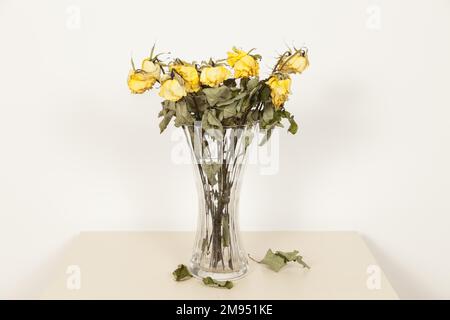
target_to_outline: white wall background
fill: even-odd
[[[130,95],[125,84],[131,53],[138,61],[146,55],[156,39],[159,49],[172,51],[173,55],[198,60],[207,56],[222,57],[231,46],[254,47],[265,57],[262,70],[266,70],[286,42],[310,46],[311,69],[295,79],[289,108],[300,122],[300,133],[294,137],[281,132],[280,173],[270,176],[259,175],[257,167],[248,167],[242,192],[242,228],[251,229],[357,230],[362,233],[402,298],[450,298],[450,143],[450,1],[424,1],[351,0],[333,1],[238,1],[89,1],[85,0],[47,1],[0,1],[0,8],[0,298],[33,298],[51,276],[50,266],[61,253],[67,241],[81,230],[140,229],[193,230],[196,216],[196,196],[191,168],[186,165],[175,165],[170,161],[171,133],[160,136],[158,130],[159,97],[155,94],[142,96]],[[73,18],[78,9],[80,13],[80,24]]]

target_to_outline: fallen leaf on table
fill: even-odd
[[[225,288],[230,289],[233,287],[233,283],[230,281],[219,281],[215,280],[210,277],[205,277],[207,278],[203,278],[203,283],[208,286],[219,288]]]
[[[180,264],[176,270],[172,272],[172,274],[174,277],[175,281],[181,281],[186,280],[192,278],[192,276],[188,269],[184,264]]]
[[[249,257],[257,263],[264,264],[274,271],[277,272],[283,268],[288,262],[297,262],[305,268],[310,269],[310,266],[303,261],[303,257],[299,255],[299,251],[295,250],[290,252],[276,251],[275,253],[269,248],[264,258],[260,261],[254,260],[249,254]]]
[[[264,258],[259,263],[265,264],[266,265],[271,269],[276,272],[277,272],[283,267],[287,264],[284,258],[280,256],[273,253],[271,249],[269,249],[266,254]]]
[[[310,269],[311,269],[310,266],[303,261],[303,257],[299,255],[299,257],[298,255],[295,261],[297,262],[305,268]]]
[[[291,252],[286,252],[278,251],[277,250],[275,254],[282,257],[283,258],[288,262],[295,261],[297,257],[299,252],[298,250],[295,250]]]

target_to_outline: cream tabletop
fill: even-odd
[[[260,264],[250,261],[250,270],[246,278],[236,281],[233,289],[219,289],[204,286],[200,280],[194,278],[180,283],[173,280],[171,272],[181,263],[188,264],[193,243],[193,232],[125,232],[121,231],[105,232],[82,232],[69,245],[62,260],[54,267],[54,278],[42,294],[41,299],[399,299],[377,262],[362,239],[356,232],[338,231],[334,232],[292,231],[262,232],[242,232],[244,247],[250,255],[258,259],[263,257],[268,248],[275,250],[288,251],[298,249],[306,262],[311,266],[310,270],[304,269],[295,263],[289,264],[277,273]]]

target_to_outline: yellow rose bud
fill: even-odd
[[[131,70],[128,77],[128,86],[132,93],[139,94],[141,94],[148,90],[152,88],[156,81],[156,79],[152,76],[141,70]]]
[[[187,95],[187,93],[185,89],[177,80],[169,79],[164,82],[161,86],[161,88],[159,94],[161,97],[167,100],[173,101],[177,101],[181,99],[183,97]]]
[[[230,73],[230,72],[226,67],[222,66],[218,66],[216,67],[207,67],[202,70],[200,78],[201,83],[208,86],[212,87],[216,87],[229,77]]]
[[[171,68],[177,72],[183,79],[185,82],[185,87],[187,92],[196,92],[200,90],[200,81],[198,73],[195,67],[188,65],[173,65]]]
[[[246,53],[246,52],[236,48],[233,48],[233,52],[227,52],[228,57],[227,61],[230,66],[233,67],[235,72],[234,75],[235,78],[242,78],[254,76],[257,76],[259,72],[259,65],[256,59]]]
[[[283,72],[288,73],[300,73],[304,71],[309,65],[309,61],[307,55],[303,56],[298,52],[293,55],[293,56],[285,58],[283,63],[282,61],[279,71]]]
[[[271,89],[271,93],[272,101],[275,107],[275,109],[279,109],[288,99],[288,96],[290,92],[291,80],[290,78],[282,79],[277,78],[279,77],[273,76],[266,82],[268,84]]]
[[[144,59],[142,63],[142,70],[143,70],[148,74],[152,76],[156,79],[160,79],[161,69],[160,64],[152,62],[150,59]]]

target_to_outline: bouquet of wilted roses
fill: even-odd
[[[161,54],[154,54],[154,46],[150,56],[142,61],[141,69],[137,69],[132,61],[132,68],[128,77],[128,85],[132,93],[141,94],[154,87],[156,83],[160,84],[159,95],[163,98],[162,109],[159,115],[163,119],[159,124],[162,133],[173,118],[176,127],[190,125],[199,120],[204,129],[220,129],[224,127],[240,125],[252,125],[258,122],[261,129],[266,129],[269,135],[275,126],[282,126],[281,119],[287,119],[290,125],[288,131],[295,135],[298,128],[293,116],[284,107],[290,93],[291,79],[289,74],[302,73],[309,64],[306,48],[296,49],[289,49],[280,55],[268,78],[259,80],[259,61],[262,57],[249,51],[244,51],[234,47],[227,55],[227,59],[203,61],[199,63],[194,62],[189,63],[178,58],[167,63],[161,60]],[[233,77],[230,68],[234,71]]]
[[[128,86],[133,93],[141,94],[152,88],[158,82],[160,86],[159,95],[164,99],[159,116],[163,118],[159,125],[162,133],[173,118],[176,127],[182,127],[185,133],[199,181],[198,185],[200,214],[194,250],[189,268],[190,272],[198,277],[206,278],[237,279],[247,272],[247,260],[239,240],[237,218],[239,179],[245,163],[245,158],[253,137],[254,124],[258,124],[265,135],[260,145],[268,141],[274,128],[281,125],[282,119],[287,119],[290,125],[288,131],[295,135],[298,128],[293,116],[284,108],[290,92],[291,74],[302,73],[309,64],[306,48],[296,49],[289,49],[279,57],[269,76],[263,80],[259,80],[259,55],[235,48],[227,54],[227,59],[188,63],[178,58],[168,62],[163,61],[160,54],[154,55],[154,46],[149,57],[143,60],[140,69],[136,69],[132,60],[133,67],[128,77]]]

